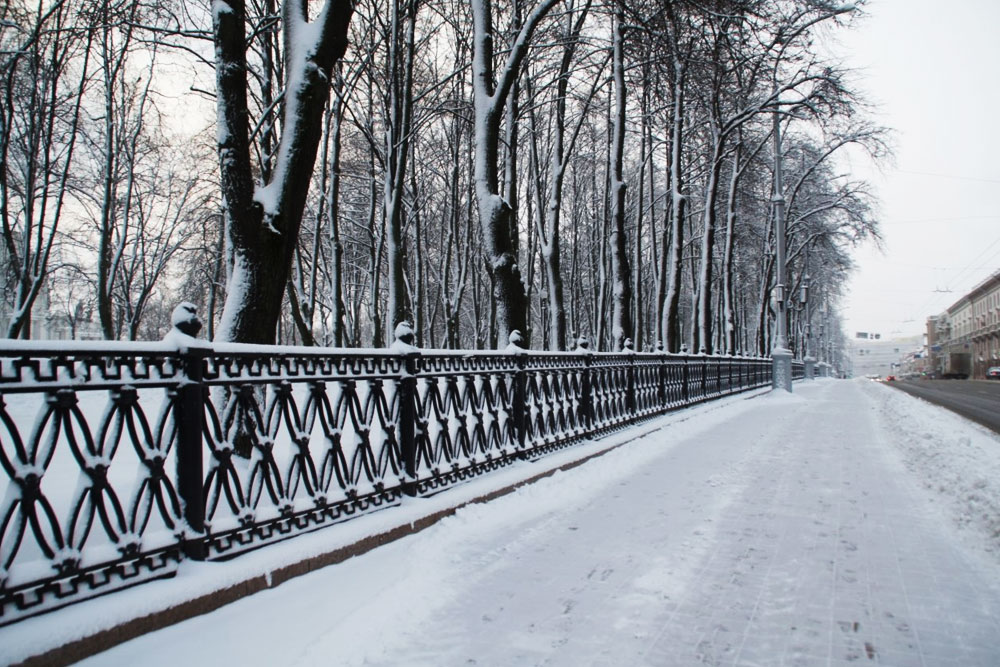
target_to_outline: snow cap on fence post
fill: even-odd
[[[199,333],[202,327],[202,323],[197,315],[196,306],[189,302],[183,302],[174,309],[171,319],[171,323],[174,328],[189,336],[194,337]]]
[[[526,350],[521,346],[525,339],[520,331],[516,329],[511,331],[508,337],[508,344],[504,351],[514,353],[522,353]]]
[[[173,310],[171,318],[172,329],[164,336],[163,341],[177,346],[178,351],[184,353],[191,349],[209,350],[211,347],[209,342],[195,337],[202,330],[202,323],[197,314],[196,306],[189,302],[182,302]]]
[[[403,354],[417,353],[420,349],[413,345],[415,338],[415,333],[410,322],[404,320],[398,323],[394,330],[394,335],[395,339],[390,348],[392,351]]]
[[[634,344],[631,338],[626,337],[623,342],[622,347],[622,351],[625,353],[635,353]]]
[[[589,347],[589,339],[585,336],[580,336],[576,342],[576,351],[581,353],[586,352],[590,352]]]

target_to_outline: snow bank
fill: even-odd
[[[884,421],[890,442],[901,456],[904,465],[933,496],[944,503],[951,518],[958,523],[969,546],[983,549],[996,556],[1000,556],[1000,436],[952,412],[900,391],[877,383],[864,382],[865,391],[876,405],[876,415]]]

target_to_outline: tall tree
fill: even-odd
[[[405,276],[406,258],[403,242],[404,206],[403,197],[407,182],[407,163],[410,151],[413,102],[413,77],[417,0],[390,0],[389,7],[387,74],[385,108],[385,167],[383,193],[383,213],[386,227],[388,272],[387,344],[392,342],[395,324],[412,319]]]
[[[666,6],[665,35],[669,49],[671,122],[670,129],[670,201],[669,228],[665,225],[662,245],[661,280],[662,287],[658,301],[660,317],[660,333],[665,349],[669,352],[679,352],[681,347],[680,306],[682,267],[682,253],[684,242],[684,223],[688,199],[684,192],[683,160],[685,143],[685,110],[688,64],[692,48],[690,38],[685,41],[686,17],[676,15],[672,3]]]
[[[352,0],[327,0],[310,22],[305,0],[284,0],[281,12],[285,50],[285,88],[281,132],[272,175],[266,182],[255,183],[248,106],[246,8],[244,0],[217,0],[212,4],[218,114],[218,147],[226,223],[228,277],[226,301],[217,337],[238,342],[274,343],[283,297],[310,185],[322,127],[324,109],[328,101],[333,64],[343,56],[347,47],[347,32],[353,9]]]
[[[560,40],[562,45],[556,77],[551,118],[547,196],[543,187],[542,160],[539,147],[541,131],[536,104],[531,104],[528,111],[531,130],[529,141],[531,162],[533,174],[531,179],[535,197],[537,238],[544,268],[543,273],[548,304],[547,341],[549,350],[564,350],[567,336],[566,311],[561,260],[562,251],[561,232],[564,184],[567,169],[572,159],[573,148],[578,138],[591,102],[602,84],[600,73],[596,76],[572,129],[567,137],[567,111],[574,58],[580,43],[580,35],[590,10],[591,2],[587,0],[577,9],[572,1],[567,3]],[[530,78],[525,86],[530,99],[535,99]]]
[[[615,107],[612,115],[613,131],[609,170],[610,178],[611,224],[612,304],[613,308],[611,332],[613,349],[622,350],[625,338],[632,333],[632,323],[630,310],[632,306],[632,288],[625,230],[626,185],[623,170],[625,136],[626,102],[624,43],[620,5],[616,5],[612,18],[613,64]]]
[[[501,196],[499,176],[500,129],[510,91],[519,75],[532,35],[539,23],[559,0],[542,0],[529,14],[513,38],[506,60],[497,72],[494,65],[496,32],[493,23],[493,0],[471,0],[473,23],[473,77],[475,148],[474,173],[476,194],[487,262],[494,285],[498,347],[505,347],[512,330],[526,331],[527,327],[527,304],[516,252],[517,240],[511,229],[512,205]]]

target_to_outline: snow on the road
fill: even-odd
[[[794,395],[774,394],[749,400],[734,399],[682,421],[672,416],[668,425],[571,471],[560,473],[493,502],[468,507],[423,532],[95,656],[83,664],[416,665],[582,665],[799,664],[1000,665],[1000,561],[995,524],[1000,497],[1000,438],[962,419],[881,385],[839,381],[797,382]]]
[[[886,426],[885,430],[888,440],[900,454],[906,466],[925,488],[947,507],[947,511],[963,528],[962,537],[974,548],[986,548],[1000,561],[1000,448],[997,435],[947,410],[934,408],[921,399],[901,400],[898,394],[877,383],[870,383],[866,388]]]

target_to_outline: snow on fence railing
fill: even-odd
[[[406,328],[396,330],[400,339],[390,349],[370,350],[213,344],[193,338],[178,327],[160,344],[3,342],[0,351],[0,625],[151,578],[172,575],[183,558],[219,559],[399,501],[406,495],[420,495],[678,407],[771,383],[770,359],[653,353],[591,353],[584,344],[572,353],[532,352],[513,346],[502,352],[463,352],[416,349]]]

